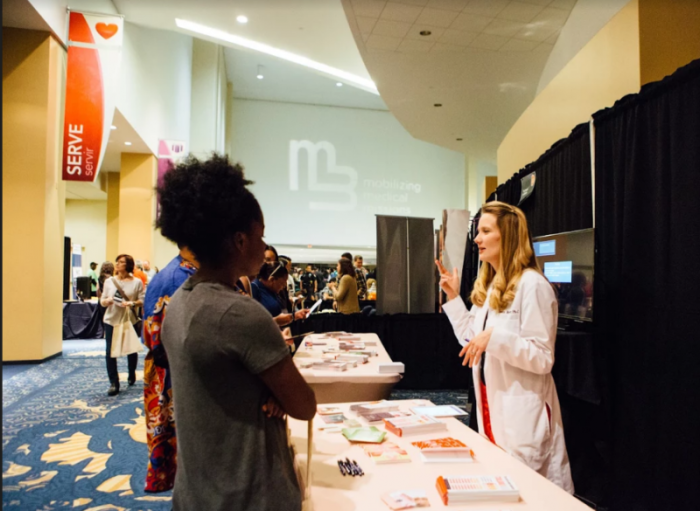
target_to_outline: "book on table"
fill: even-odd
[[[476,501],[494,501],[517,502],[519,498],[519,491],[509,476],[501,475],[492,476],[488,475],[464,475],[462,476],[441,476],[437,478],[436,487],[444,504],[448,505]]]
[[[332,371],[346,371],[348,368],[348,364],[343,362],[331,362],[323,361],[325,362],[315,363],[311,366],[312,369]]]
[[[425,490],[401,490],[386,493],[381,496],[382,501],[393,510],[400,510],[425,507],[431,507]]]
[[[473,462],[474,452],[460,440],[448,437],[412,442],[412,445],[420,449],[422,460],[427,463],[446,462],[457,462],[466,463]]]
[[[342,410],[341,408],[336,406],[322,405],[318,405],[317,408],[317,413],[320,415],[329,415],[342,414]]]
[[[399,405],[394,402],[383,400],[379,402],[361,404],[356,406],[355,410],[359,414],[377,413],[384,412],[388,412],[399,411]],[[353,408],[351,406],[351,411]]]
[[[363,449],[370,459],[376,464],[383,464],[398,463],[411,462],[411,459],[406,450],[391,442],[383,442],[385,443],[367,445],[363,446]]]
[[[382,423],[384,419],[413,416],[413,414],[409,412],[394,411],[392,412],[378,412],[374,413],[358,414],[359,417],[365,420],[370,424],[375,423]]]
[[[337,413],[339,414],[321,415],[321,419],[327,424],[338,424],[342,423],[345,419],[344,415],[341,413]]]
[[[384,419],[384,423],[386,430],[391,432],[401,437],[409,435],[430,433],[438,431],[442,431],[448,429],[446,424],[432,417],[417,415],[413,415],[408,417],[401,417]]]
[[[466,411],[454,405],[438,405],[434,406],[426,406],[412,407],[411,411],[418,415],[428,415],[432,417],[450,417],[465,416],[469,414]]]

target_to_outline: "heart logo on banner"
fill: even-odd
[[[95,27],[97,32],[105,39],[109,39],[116,34],[118,30],[118,26],[115,24],[108,24],[101,22],[97,23]]]

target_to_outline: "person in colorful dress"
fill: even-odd
[[[175,424],[173,414],[173,400],[170,373],[166,354],[160,339],[162,325],[170,298],[190,276],[195,273],[198,265],[192,253],[186,247],[181,247],[180,252],[165,268],[154,276],[147,289],[144,308],[146,316],[144,323],[143,337],[144,343],[149,350],[145,358],[144,373],[144,407],[147,430],[147,441],[149,456],[145,487],[146,492],[160,492],[172,489],[175,481],[177,444]]]

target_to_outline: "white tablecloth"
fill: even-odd
[[[325,424],[318,414],[314,420],[314,449],[312,454],[310,500],[305,504],[314,511],[389,510],[379,497],[389,491],[420,489],[425,490],[432,508],[439,509],[445,508],[435,486],[437,477],[448,475],[509,475],[519,489],[521,498],[518,503],[500,502],[474,502],[448,506],[452,508],[478,510],[545,511],[591,511],[588,507],[456,419],[439,419],[447,423],[448,431],[403,437],[388,433],[385,441],[396,443],[405,449],[413,461],[406,463],[375,465],[367,456],[359,444],[351,444],[339,433],[324,432],[317,429]],[[413,441],[439,438],[447,436],[461,440],[474,451],[476,461],[472,463],[422,463],[417,447],[410,445]],[[307,422],[290,419],[291,441],[297,453],[296,460],[302,473],[306,470],[307,434]],[[336,460],[346,458],[357,461],[367,475],[361,477],[341,476]],[[410,407],[431,403],[424,400],[397,401],[406,412]],[[355,418],[357,414],[348,411],[351,403],[339,403],[347,418]]]
[[[366,364],[358,364],[357,367],[349,368],[345,371],[336,371],[312,369],[300,369],[301,374],[314,390],[319,403],[356,401],[361,400],[373,400],[387,398],[393,386],[401,379],[401,375],[397,373],[379,374],[379,363],[388,363],[392,361],[376,334],[354,334],[364,341],[376,342],[376,345],[366,345],[364,349],[376,351],[378,356],[372,356]],[[296,365],[305,360],[322,358],[324,349],[337,347],[339,340],[334,338],[323,338],[323,334],[313,334],[306,337],[293,357]],[[326,345],[314,346],[306,346],[307,341],[317,341],[326,342]]]

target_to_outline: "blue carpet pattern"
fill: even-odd
[[[3,377],[3,507],[8,509],[49,511],[63,509],[75,509],[81,511],[171,510],[171,493],[148,494],[143,491],[147,456],[142,387],[138,383],[129,389],[126,384],[126,358],[118,360],[122,392],[116,397],[108,397],[105,392],[109,386],[104,361],[104,340],[72,345],[70,341],[64,342],[64,356]],[[392,399],[428,399],[437,404],[454,404],[466,408],[466,391],[397,391],[392,394]],[[143,352],[139,361],[137,377],[142,378]]]

